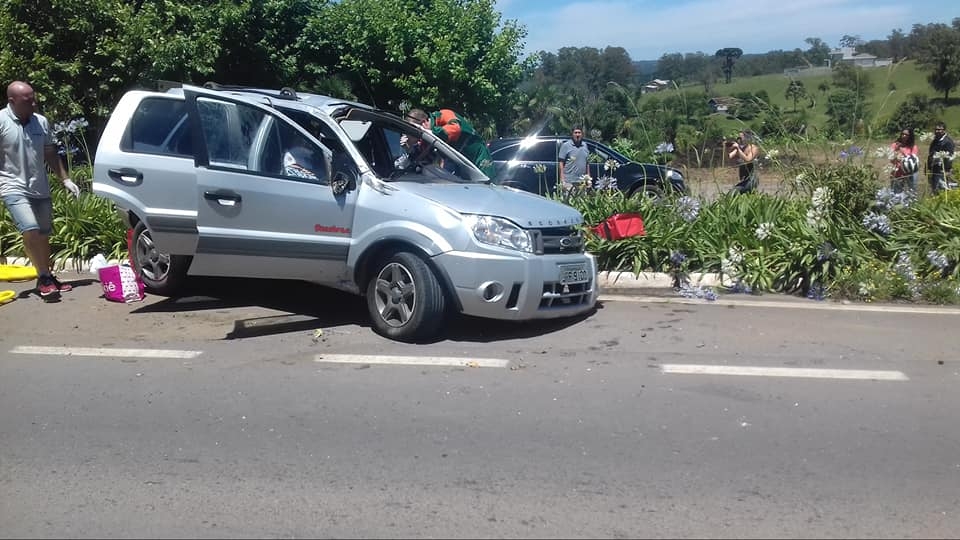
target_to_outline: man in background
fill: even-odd
[[[946,134],[946,127],[944,122],[938,122],[935,126],[933,138],[930,145],[927,164],[930,186],[934,194],[950,189],[950,178],[952,170],[952,161],[955,151],[955,142]]]
[[[588,162],[589,158],[589,150],[583,139],[583,132],[581,127],[577,126],[572,129],[572,138],[563,142],[560,147],[558,159],[560,179],[563,191],[568,191],[581,181],[584,176],[589,174]]]

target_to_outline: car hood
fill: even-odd
[[[404,189],[416,195],[443,205],[463,214],[489,215],[506,218],[525,228],[536,228],[577,225],[583,223],[583,218],[579,211],[569,206],[543,197],[522,191],[495,185],[478,183],[472,184],[452,184],[438,183],[428,184],[404,182]]]

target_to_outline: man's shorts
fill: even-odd
[[[48,198],[32,198],[21,195],[5,195],[3,199],[4,204],[11,215],[17,229],[22,233],[32,230],[36,230],[43,235],[49,235],[52,230],[52,200]]]

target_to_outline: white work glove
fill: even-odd
[[[399,142],[402,147],[407,148],[409,143],[409,139],[407,135],[405,134],[401,134],[400,140]]]
[[[63,185],[65,189],[69,192],[76,198],[78,198],[80,193],[80,188],[69,178],[64,178],[63,181]]]

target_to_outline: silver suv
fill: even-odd
[[[201,87],[184,85],[161,92],[132,91],[123,96],[113,112],[99,142],[94,167],[94,192],[113,201],[132,231],[130,250],[135,265],[150,292],[173,296],[187,275],[301,279],[364,296],[376,332],[392,339],[415,342],[438,335],[449,312],[498,319],[519,320],[570,317],[593,309],[597,295],[595,258],[584,251],[581,214],[575,209],[530,193],[493,185],[475,165],[431,134],[393,114],[358,103],[292,91],[207,85]],[[412,160],[399,142],[404,135],[418,143]]]

